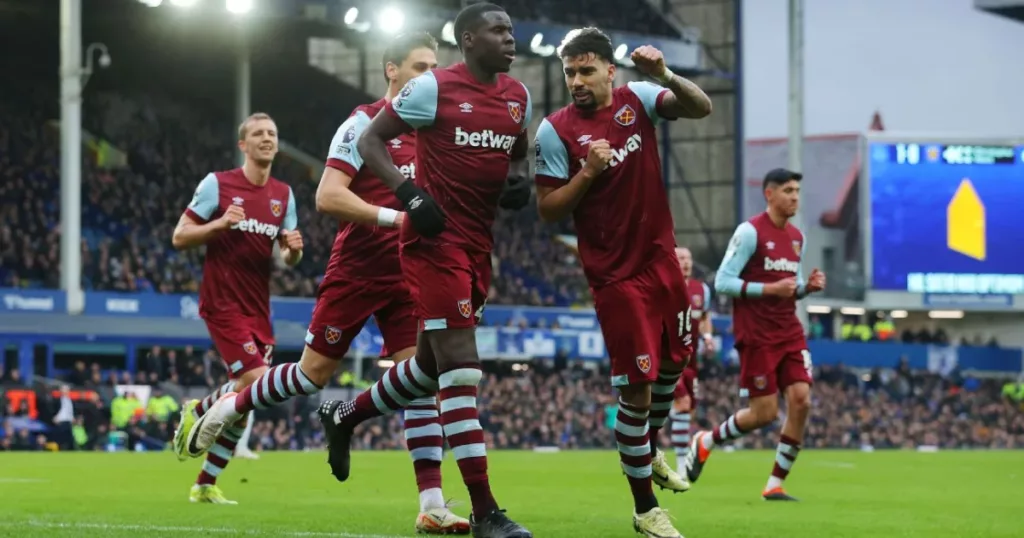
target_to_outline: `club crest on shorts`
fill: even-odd
[[[767,384],[767,380],[765,376],[756,376],[753,381],[754,385],[757,390],[762,390],[766,388]]]
[[[254,341],[250,341],[243,344],[243,350],[247,353],[255,356],[258,352],[257,346]]]
[[[794,251],[795,254],[799,256],[801,253],[801,242],[795,239],[792,243]]]
[[[282,213],[282,203],[280,200],[276,200],[272,199],[270,202],[270,207],[272,214],[276,217],[280,217]]]
[[[473,314],[472,305],[470,299],[462,299],[457,302],[459,312],[463,317],[469,319]]]
[[[639,369],[645,374],[650,372],[652,365],[651,359],[649,354],[645,354],[636,356],[636,362]]]
[[[324,337],[327,343],[331,345],[337,344],[340,340],[342,335],[342,331],[335,327],[331,326],[327,326],[324,333]]]
[[[507,102],[508,111],[513,120],[518,124],[522,122],[522,111],[521,104],[517,102]]]
[[[629,126],[635,123],[636,118],[636,114],[633,108],[629,105],[625,105],[616,112],[614,118],[616,122],[623,126]]]

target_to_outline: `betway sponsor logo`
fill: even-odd
[[[415,163],[411,163],[401,166],[396,166],[399,172],[407,179],[415,179],[416,175],[416,170]]]
[[[249,218],[238,223],[231,227],[234,230],[238,230],[244,232],[265,235],[273,239],[277,237],[279,233],[279,227],[275,225],[261,222],[253,218]]]
[[[624,146],[617,149],[612,148],[612,158],[608,165],[609,168],[615,167],[622,163],[629,155],[643,148],[640,134],[634,134],[628,138]],[[586,162],[586,157],[579,160],[581,166],[585,166]]]
[[[799,262],[790,260],[783,258],[774,260],[768,257],[764,257],[764,271],[775,271],[795,273],[799,272]]]
[[[7,294],[3,296],[4,304],[7,310],[49,312],[55,310],[55,302],[53,297],[33,297],[14,294]]]
[[[517,136],[498,134],[489,129],[478,132],[467,132],[460,127],[456,127],[455,138],[455,144],[461,146],[500,149],[510,154],[511,149],[518,137]]]

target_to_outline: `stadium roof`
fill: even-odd
[[[1004,17],[1019,22],[1024,22],[1024,0],[974,0],[974,4],[975,8],[989,13],[995,15]]]

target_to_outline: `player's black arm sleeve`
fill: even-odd
[[[672,92],[663,99],[658,111],[667,117],[677,118],[698,119],[706,117],[712,113],[712,103],[708,95],[696,84],[678,75],[674,75],[662,84]]]
[[[397,191],[401,185],[408,181],[395,166],[386,145],[387,142],[413,130],[409,125],[402,120],[382,110],[371,122],[364,132],[357,144],[357,148],[364,161],[365,165],[392,191]]]
[[[527,134],[525,131],[515,143],[510,153],[511,159],[507,175],[505,188],[498,205],[504,209],[519,210],[528,205],[532,194],[529,178],[528,142]]]

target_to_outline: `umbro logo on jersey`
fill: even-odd
[[[242,206],[244,202],[244,199],[236,196],[232,198],[232,204],[238,206]]]
[[[473,105],[467,102],[465,102],[459,105],[461,112],[466,113],[471,113],[473,109]]]
[[[587,134],[582,136],[577,139],[577,142],[581,145],[586,145],[590,143],[592,138],[592,135]]]
[[[392,148],[396,149],[401,147],[402,142],[400,141],[402,140],[395,138],[397,139],[393,139],[390,141]]]

